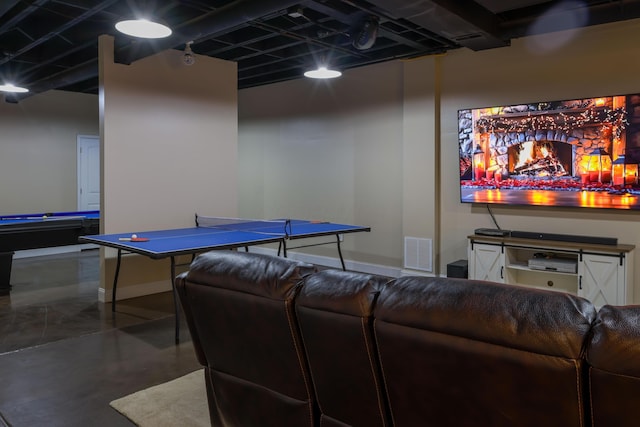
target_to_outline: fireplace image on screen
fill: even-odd
[[[517,144],[508,147],[508,170],[510,176],[539,177],[558,177],[572,175],[573,164],[572,157],[572,147],[568,144],[545,140],[541,141],[532,140]]]
[[[458,110],[461,202],[476,203],[629,209],[640,209],[640,185],[638,181],[638,169],[640,146],[640,94],[560,101],[551,101],[528,104]]]

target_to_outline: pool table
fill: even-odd
[[[72,212],[42,213],[14,215],[0,215],[0,295],[9,293],[11,288],[10,281],[13,253],[18,250],[22,250],[43,248],[78,244],[78,238],[83,235],[99,234],[99,211],[76,211]]]

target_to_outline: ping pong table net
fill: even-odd
[[[259,233],[270,234],[281,234],[288,238],[292,231],[291,219],[262,220],[230,217],[221,217],[203,216],[195,214],[195,222],[197,227],[216,228],[234,231],[249,231]],[[272,231],[266,231],[266,229],[273,230],[275,226],[275,230],[283,230],[276,233]]]

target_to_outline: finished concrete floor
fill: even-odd
[[[117,302],[117,313],[111,313],[111,305],[98,303],[99,257],[97,250],[84,251],[14,260],[11,283],[13,288],[9,296],[0,296],[0,424],[16,427],[57,426],[133,426],[131,422],[108,405],[110,401],[142,389],[174,379],[199,368],[186,325],[181,319],[181,344],[174,344],[174,313],[171,292]]]

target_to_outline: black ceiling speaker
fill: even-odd
[[[352,43],[355,48],[361,50],[365,50],[371,48],[374,44],[376,40],[378,32],[379,22],[377,16],[368,16],[363,22],[360,28],[356,33]]]

